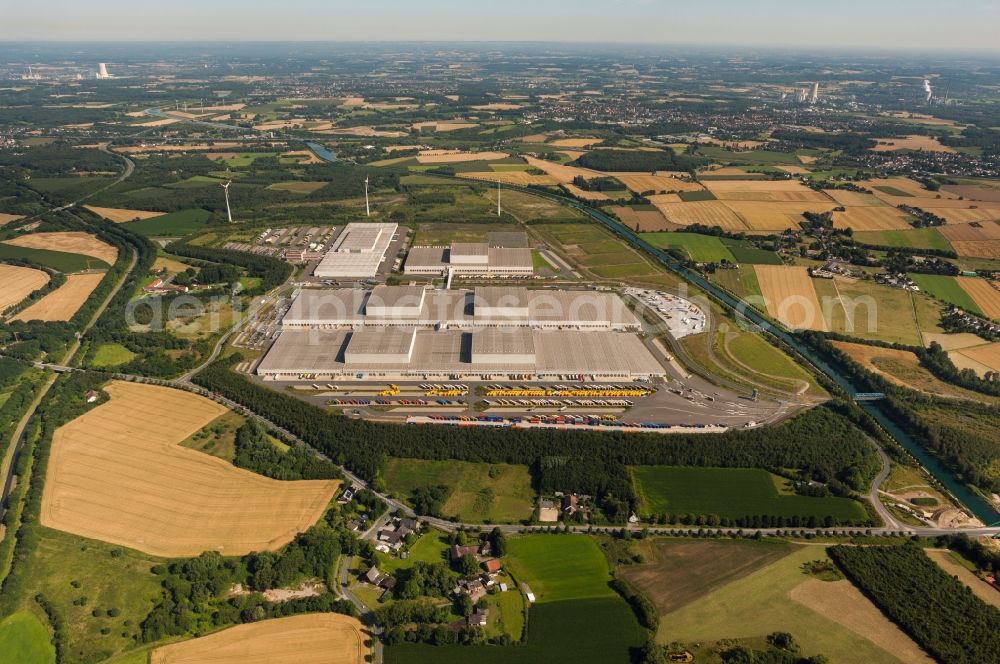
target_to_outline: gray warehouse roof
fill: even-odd
[[[535,353],[534,334],[529,328],[485,328],[472,331],[472,355],[486,354],[493,355],[520,355]]]

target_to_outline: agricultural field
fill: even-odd
[[[611,212],[615,214],[625,226],[637,232],[661,232],[668,229],[668,223],[663,215],[654,207],[650,209],[642,209],[632,206],[618,206],[611,208]]]
[[[920,345],[922,332],[940,332],[937,326],[939,306],[933,302],[916,294],[864,280],[852,281],[837,279],[812,279],[813,285],[824,306],[823,315],[829,330],[860,338],[915,345]]]
[[[714,515],[732,518],[761,515],[823,519],[828,516],[840,521],[860,521],[866,518],[865,510],[857,501],[836,497],[821,498],[800,496],[785,488],[786,480],[760,469],[714,468],[689,468],[658,466],[631,467],[631,472],[644,514],[677,514]]]
[[[194,639],[157,648],[150,657],[150,664],[202,664],[206,662],[217,664],[336,664],[362,664],[367,661],[371,649],[365,645],[369,632],[357,618],[334,613],[316,613],[299,615],[240,625]]]
[[[10,214],[6,213],[0,213],[0,227],[10,222],[21,218],[23,215]]]
[[[944,302],[957,306],[974,313],[981,314],[984,313],[969,293],[961,286],[956,277],[941,275],[934,275],[914,273],[907,274],[921,290]]]
[[[528,584],[532,590],[538,604],[617,596],[608,585],[611,578],[606,558],[594,539],[588,536],[575,535],[534,535],[510,538],[508,542],[508,553],[505,557],[505,564],[521,584]]]
[[[936,563],[948,574],[956,577],[966,585],[975,595],[988,604],[1000,609],[1000,593],[979,577],[970,569],[970,564],[974,570],[974,565],[965,560],[957,553],[946,550],[926,550],[928,557]]]
[[[949,234],[945,231],[950,227],[934,228],[924,228],[905,230],[868,231],[856,231],[852,236],[858,243],[894,247],[921,249],[932,249],[944,251],[952,250],[952,246],[946,238]]]
[[[910,216],[892,206],[871,206],[864,206],[846,207],[844,212],[837,211],[833,212],[833,222],[835,228],[849,228],[857,232],[874,231],[909,231],[913,227],[908,223]]]
[[[599,278],[618,279],[628,277],[634,283],[647,283],[664,286],[676,284],[677,280],[649,262],[640,254],[604,229],[592,224],[575,224],[564,223],[539,225],[531,227],[543,236],[551,247],[556,248],[561,255],[579,266],[582,271],[589,272]]]
[[[697,183],[679,179],[687,173],[669,173],[665,172],[654,175],[647,173],[626,173],[616,172],[611,174],[630,190],[638,194],[651,191],[655,194],[675,192],[704,191],[703,187]]]
[[[401,499],[407,500],[416,488],[444,485],[450,490],[443,502],[442,514],[467,522],[518,522],[530,518],[534,508],[535,493],[531,486],[531,478],[527,467],[503,464],[480,464],[456,461],[431,461],[412,459],[390,459],[384,477],[388,490]]]
[[[108,265],[114,264],[117,258],[117,249],[88,233],[79,231],[48,232],[25,234],[4,241],[5,244],[21,247],[89,256]]]
[[[175,236],[182,236],[190,234],[202,228],[211,216],[208,211],[200,208],[195,208],[166,214],[155,218],[128,223],[126,227],[131,231],[140,234],[154,237]]]
[[[717,237],[693,233],[672,232],[668,233],[644,233],[641,237],[656,246],[664,248],[669,247],[676,247],[685,251],[691,260],[702,263],[727,261],[736,263],[736,258],[722,241]]]
[[[744,300],[751,299],[760,307],[762,295],[755,271],[752,265],[742,265],[737,269],[717,270],[711,276],[711,280]]]
[[[420,152],[416,159],[419,164],[445,164],[458,163],[472,161],[487,161],[485,162],[508,159],[509,155],[504,152],[468,152],[445,150],[426,150]]]
[[[688,226],[694,224],[702,224],[710,227],[719,226],[724,230],[736,232],[750,230],[741,218],[721,201],[667,202],[660,202],[655,195],[649,199],[670,222],[682,226]]]
[[[67,321],[71,319],[104,278],[104,272],[81,274],[71,274],[66,277],[66,282],[17,314],[13,320]]]
[[[645,562],[620,567],[617,573],[645,592],[657,607],[661,615],[675,611],[732,582],[743,578],[777,561],[793,552],[797,547],[781,540],[767,541],[736,540],[725,542],[710,540],[663,539],[657,538],[635,543],[632,548],[643,555]]]
[[[995,342],[964,348],[959,350],[949,351],[949,357],[959,369],[966,368],[972,369],[979,377],[984,377],[987,372],[1000,372],[1000,342]]]
[[[56,654],[48,629],[30,612],[17,612],[0,620],[0,664],[55,664]]]
[[[955,277],[956,284],[974,301],[981,312],[988,317],[995,320],[1000,320],[1000,289],[992,282],[985,279],[965,277]]]
[[[798,231],[800,222],[804,220],[802,213],[807,211],[819,214],[832,210],[835,206],[833,203],[807,202],[761,201],[726,201],[722,203],[741,219],[749,233],[758,234],[781,231],[791,228]]]
[[[118,367],[132,360],[136,356],[133,352],[120,344],[116,343],[105,343],[98,346],[90,363],[95,368],[101,368]]]
[[[152,211],[129,209],[101,207],[86,205],[84,207],[90,211],[110,221],[117,223],[121,223],[158,217],[166,213],[156,211]]]
[[[786,202],[801,202],[818,203],[832,206],[830,199],[823,193],[812,190],[796,180],[707,180],[705,186],[718,200],[729,201]]]
[[[0,309],[0,313],[11,307],[16,305],[33,292],[47,284],[50,276],[42,270],[18,266],[0,264]]]
[[[539,662],[573,661],[583,664],[603,664],[628,660],[629,648],[642,644],[642,632],[630,607],[608,586],[611,576],[607,561],[594,539],[584,535],[531,535],[509,538],[505,564],[521,585],[528,584],[538,601],[529,607],[527,642],[516,646],[448,647],[406,644],[386,648],[386,664],[464,664],[471,661],[493,664],[531,664]]]
[[[181,447],[176,444],[227,411],[223,406],[193,394],[162,387],[113,381],[104,388],[112,399],[55,431],[42,505],[41,522],[44,526],[164,556],[193,556],[207,550],[220,550],[231,556],[259,550],[275,550],[312,525],[323,514],[339,483],[334,481],[279,482],[235,467],[220,459]]]
[[[949,146],[943,145],[936,137],[921,135],[911,135],[900,138],[878,139],[877,144],[872,150],[878,152],[904,150],[955,153],[955,149]]]
[[[677,641],[686,644],[704,643],[704,649],[723,639],[757,639],[778,629],[791,633],[804,653],[825,654],[833,664],[851,664],[858,662],[929,664],[933,661],[910,638],[891,622],[846,579],[825,581],[803,572],[802,565],[827,556],[821,547],[803,546],[795,548],[788,554],[720,587],[712,588],[681,608],[662,615],[656,641],[666,644]],[[727,557],[717,559],[720,566],[728,566]],[[663,579],[667,584],[672,575]]]
[[[828,328],[823,316],[823,311],[810,278],[805,268],[796,266],[758,265],[754,268],[769,315],[791,329],[808,329],[824,331]]]
[[[949,224],[939,228],[940,232],[949,242],[959,256],[992,259],[1000,259],[1000,223],[990,223],[975,222],[967,224]]]
[[[0,243],[0,261],[6,258],[13,259],[24,259],[66,273],[79,272],[90,269],[108,269],[110,265],[102,261],[77,253],[72,253],[16,246],[5,241]]]
[[[745,264],[783,265],[781,257],[773,251],[758,248],[735,239],[722,238],[722,242],[729,250],[733,255],[737,263]]]

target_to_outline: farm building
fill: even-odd
[[[258,375],[277,380],[296,380],[304,377],[425,379],[435,376],[486,380],[515,376],[545,380],[563,380],[583,376],[632,380],[664,375],[664,370],[635,333],[641,329],[640,322],[616,294],[590,291],[530,291],[524,288],[484,287],[462,291],[429,290],[418,287],[379,286],[369,291],[359,289],[301,290],[283,320],[283,330],[257,368]]]
[[[525,247],[508,247],[492,246],[487,243],[470,243],[454,242],[448,247],[414,247],[410,249],[404,268],[404,273],[414,275],[439,276],[447,274],[449,270],[456,276],[484,276],[507,277],[532,276],[534,272],[531,250]]]
[[[375,276],[392,241],[398,227],[396,223],[351,223],[346,226],[334,244],[317,266],[313,274],[318,277],[337,278],[367,278]]]

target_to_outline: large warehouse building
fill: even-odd
[[[447,274],[449,270],[456,276],[501,277],[532,277],[534,272],[531,250],[525,247],[503,247],[482,243],[453,242],[449,247],[431,246],[414,247],[410,249],[404,267],[404,274],[430,276],[441,276]]]
[[[257,368],[257,374],[276,380],[319,379],[483,379],[558,380],[637,379],[664,375],[665,371],[637,334],[641,323],[616,294],[591,291],[530,291],[524,288],[484,287],[463,291],[441,291],[408,286],[380,286],[368,292],[360,289],[301,290],[283,320],[283,330]]]
[[[346,226],[329,251],[315,268],[314,275],[318,277],[331,278],[370,278],[376,275],[395,234],[398,227],[396,223],[351,223]]]

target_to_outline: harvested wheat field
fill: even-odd
[[[940,188],[951,194],[968,199],[987,202],[1000,203],[1000,189],[973,185],[944,185]]]
[[[56,430],[43,495],[41,524],[52,528],[166,557],[194,556],[211,549],[230,555],[242,555],[253,551],[276,550],[313,525],[323,515],[338,486],[338,481],[276,481],[234,466],[224,460],[177,444],[226,412],[226,408],[201,396],[160,386],[114,381],[104,387],[112,399]]]
[[[869,180],[864,183],[865,187],[871,190],[880,198],[884,196],[895,196],[895,194],[881,191],[879,187],[895,189],[916,198],[927,197],[932,197],[940,195],[942,199],[958,198],[957,197],[945,191],[932,192],[927,189],[920,183],[914,180],[904,177],[894,177],[890,178],[877,178]]]
[[[48,283],[50,277],[46,272],[37,269],[12,265],[0,264],[0,313],[19,303],[31,293]]]
[[[381,130],[377,130],[370,126],[360,126],[356,127],[329,129],[312,129],[313,133],[328,135],[341,135],[361,137],[401,138],[407,136],[408,132],[403,131]]]
[[[571,183],[575,177],[581,176],[585,179],[590,179],[600,177],[605,177],[605,174],[599,171],[583,168],[563,165],[529,156],[527,155],[522,155],[529,165],[540,170],[553,177],[561,183]]]
[[[936,207],[927,206],[922,208],[926,211],[932,213],[945,219],[948,224],[962,224],[974,222],[979,222],[990,223],[996,220],[1000,219],[1000,207],[991,207],[980,205],[976,207],[960,208],[956,206]],[[970,205],[974,206],[977,204],[973,203]]]
[[[19,215],[4,213],[0,213],[0,226],[4,225],[10,222],[21,218],[24,215]]]
[[[937,137],[918,135],[911,135],[901,138],[877,139],[877,145],[871,150],[879,152],[902,150],[918,150],[949,153],[955,153],[956,150],[948,146],[941,144]]]
[[[470,106],[475,110],[488,111],[502,111],[517,110],[521,108],[521,104],[497,102],[493,102],[488,104]]]
[[[794,175],[803,175],[807,174],[811,172],[810,170],[802,166],[788,165],[776,165],[776,168],[787,173]]]
[[[834,200],[840,205],[846,207],[869,207],[873,206],[884,207],[888,207],[885,203],[872,195],[848,190],[827,189],[823,192]]]
[[[1000,342],[995,342],[964,348],[956,352],[965,357],[987,368],[992,371],[1000,371]]]
[[[555,177],[548,175],[536,175],[522,171],[487,171],[483,172],[472,172],[458,173],[457,176],[465,178],[523,186],[535,185],[546,186],[551,186],[559,184]]]
[[[977,257],[995,259],[1000,259],[1000,224],[988,222],[974,222],[969,224],[950,224],[937,228],[940,232],[950,243],[959,256]]]
[[[822,310],[814,287],[805,267],[777,265],[755,265],[754,269],[758,280],[768,313],[790,329],[808,329],[820,331],[827,330]]]
[[[611,200],[611,197],[604,193],[599,191],[590,191],[582,189],[572,184],[567,183],[562,185],[565,190],[572,195],[582,200],[595,201],[604,201]]]
[[[507,158],[509,155],[503,152],[449,152],[433,154],[421,153],[417,158],[418,163],[423,164],[457,163],[471,161],[493,161]]]
[[[745,231],[749,230],[744,221],[721,201],[700,201],[676,203],[666,202],[659,202],[657,196],[649,197],[650,202],[672,223],[684,226],[695,224],[703,224],[710,227],[719,226],[725,230],[738,231]]]
[[[85,205],[84,207],[94,213],[106,219],[116,223],[123,223],[133,221],[137,219],[148,219],[164,215],[164,212],[128,209],[99,207],[95,206]]]
[[[569,148],[585,148],[602,143],[604,139],[593,137],[580,137],[578,138],[564,138],[550,141],[550,145]]]
[[[788,596],[795,602],[848,629],[896,656],[900,660],[909,664],[925,663],[930,664],[934,662],[922,649],[891,621],[854,586],[847,580],[825,581],[815,578],[810,578],[792,589]]]
[[[682,173],[658,172],[655,176],[649,173],[624,172],[612,174],[630,190],[636,193],[651,191],[658,192],[700,191],[704,189],[700,184],[683,180],[679,177],[687,174]]]
[[[668,230],[672,225],[668,223],[665,217],[657,210],[637,210],[634,208],[626,206],[618,206],[611,209],[614,214],[629,228],[638,232],[651,232]]]
[[[983,313],[990,318],[1000,320],[1000,289],[990,282],[984,279],[958,276],[954,278],[960,287],[973,299]]]
[[[236,142],[216,142],[212,144],[204,143],[173,144],[138,146],[116,147],[115,152],[130,154],[136,153],[159,152],[209,151],[216,150],[224,150],[241,146],[241,144]]]
[[[929,347],[932,342],[936,342],[946,351],[960,349],[984,344],[984,340],[977,335],[970,333],[936,333],[924,332],[922,335],[925,346]]]
[[[821,192],[815,191],[803,185],[796,180],[710,180],[705,182],[705,187],[715,195],[719,200],[734,201],[808,202],[826,204],[831,203],[830,198]]]
[[[802,212],[809,211],[815,213],[821,213],[831,210],[835,203],[799,202],[725,201],[720,202],[727,207],[742,219],[751,232],[762,232],[781,231],[789,228],[800,230],[798,225],[803,219]]]
[[[411,129],[422,130],[432,130],[436,132],[446,132],[473,128],[479,126],[478,123],[455,121],[449,122],[422,122],[411,125]]]
[[[100,240],[94,235],[80,231],[45,232],[28,234],[4,241],[6,244],[24,247],[79,254],[93,257],[113,265],[117,258],[118,252],[117,248]]]
[[[65,283],[19,313],[13,320],[28,321],[32,320],[49,321],[68,321],[80,308],[105,276],[104,272],[67,275]]]
[[[356,618],[334,613],[312,613],[239,625],[202,637],[157,648],[151,655],[149,664],[362,664],[370,649],[364,646],[365,632],[362,623]]]
[[[907,230],[913,228],[908,222],[909,216],[895,208],[887,206],[866,206],[846,207],[844,212],[833,211],[833,224],[835,228],[850,228],[856,231],[892,230]]]

